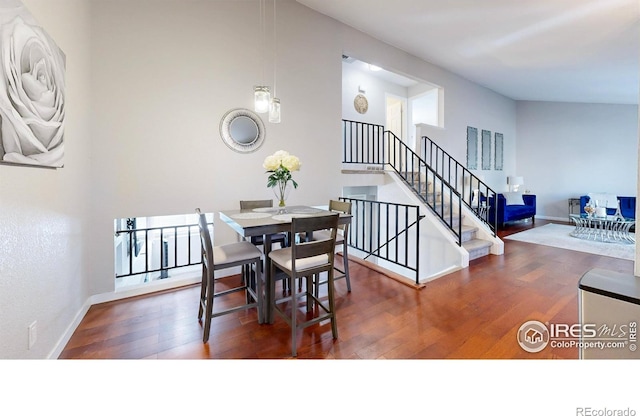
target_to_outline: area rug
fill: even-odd
[[[554,224],[546,224],[546,225],[534,228],[504,237],[505,239],[537,244],[566,249],[622,259],[631,260],[635,260],[635,244],[606,243],[580,239],[571,236],[570,233],[576,228],[573,226]]]

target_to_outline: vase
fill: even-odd
[[[288,197],[290,189],[287,185],[288,182],[280,181],[273,189],[275,195],[278,201],[278,208],[284,209],[286,205],[286,200]]]
[[[603,218],[607,216],[606,205],[607,207],[607,201],[603,201],[597,200],[595,202],[595,208],[596,206],[595,212],[595,216],[598,217]]]

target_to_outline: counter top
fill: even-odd
[[[579,289],[631,303],[640,305],[640,278],[628,273],[623,273],[597,268],[589,271],[584,274],[579,281]]]

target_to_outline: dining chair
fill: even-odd
[[[269,208],[273,208],[273,200],[240,200],[240,209],[243,210]],[[285,233],[276,233],[271,236],[271,243],[279,243],[281,248],[285,247],[288,243],[288,235]],[[264,242],[263,240],[263,236],[252,236],[250,242],[257,246],[263,246]]]
[[[199,217],[199,226],[202,249],[202,279],[198,319],[201,323],[204,314],[204,324],[203,343],[208,342],[212,318],[251,308],[257,308],[258,322],[263,324],[264,318],[262,264],[262,252],[254,245],[249,242],[244,241],[217,246],[213,245],[205,215],[197,207],[196,212]],[[242,283],[227,289],[216,291],[215,271],[243,265],[243,274]],[[246,296],[245,303],[236,306],[224,307],[214,311],[214,300],[219,297],[231,294],[240,291],[245,291]]]
[[[292,218],[291,230],[293,235],[308,235],[319,230],[327,230],[327,238],[304,240],[292,239],[291,246],[269,252],[271,266],[267,291],[267,304],[269,321],[273,322],[274,312],[284,318],[291,328],[291,348],[293,357],[297,356],[297,335],[298,331],[319,322],[329,319],[331,323],[332,335],[335,340],[338,336],[338,332],[335,309],[334,288],[333,282],[334,270],[335,245],[339,214],[333,213],[327,215]],[[303,291],[290,291],[288,296],[275,299],[275,283],[278,279],[276,273],[279,269],[282,273],[281,278],[288,280],[291,288],[296,280],[300,278],[306,278],[306,285]],[[328,304],[323,303],[313,292],[313,276],[325,272],[328,276]],[[297,316],[299,312],[299,302],[301,298],[306,298],[307,316],[300,321]],[[290,303],[290,308],[286,308],[286,303]],[[314,313],[313,305],[318,305]]]
[[[345,278],[348,292],[351,292],[351,285],[349,272],[348,249],[349,223],[338,225],[338,232],[336,236],[336,246],[342,246],[343,269],[335,268],[341,274],[334,276],[334,280]],[[351,215],[352,205],[350,202],[335,200],[330,200],[329,205],[329,211]],[[328,238],[328,230],[322,230],[314,233],[312,237],[321,239]],[[314,283],[316,294],[319,293],[319,286],[327,282],[316,279]]]

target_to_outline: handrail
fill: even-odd
[[[415,282],[419,285],[420,231],[419,222],[424,216],[420,214],[420,206],[352,198],[340,197],[342,201],[350,202],[352,206],[351,212],[352,216],[351,224],[349,228],[349,235],[345,237],[349,246],[367,254],[365,258],[373,256],[389,262],[415,273]],[[385,244],[380,242],[386,240]]]
[[[415,192],[456,236],[458,245],[462,245],[462,198],[459,192],[446,180],[392,132],[385,131],[389,146],[389,158],[388,163]],[[431,184],[434,190],[428,189]],[[454,205],[458,209],[453,209]]]
[[[496,198],[496,192],[477,176],[459,162],[427,136],[422,136],[423,143],[422,148],[423,156],[424,160],[429,160],[429,165],[443,176],[447,176],[447,182],[457,188],[462,196],[462,201],[475,215],[478,218],[489,227],[494,237],[496,236],[497,226],[497,209],[492,210],[488,209],[487,204]],[[494,215],[490,219],[492,211]]]

